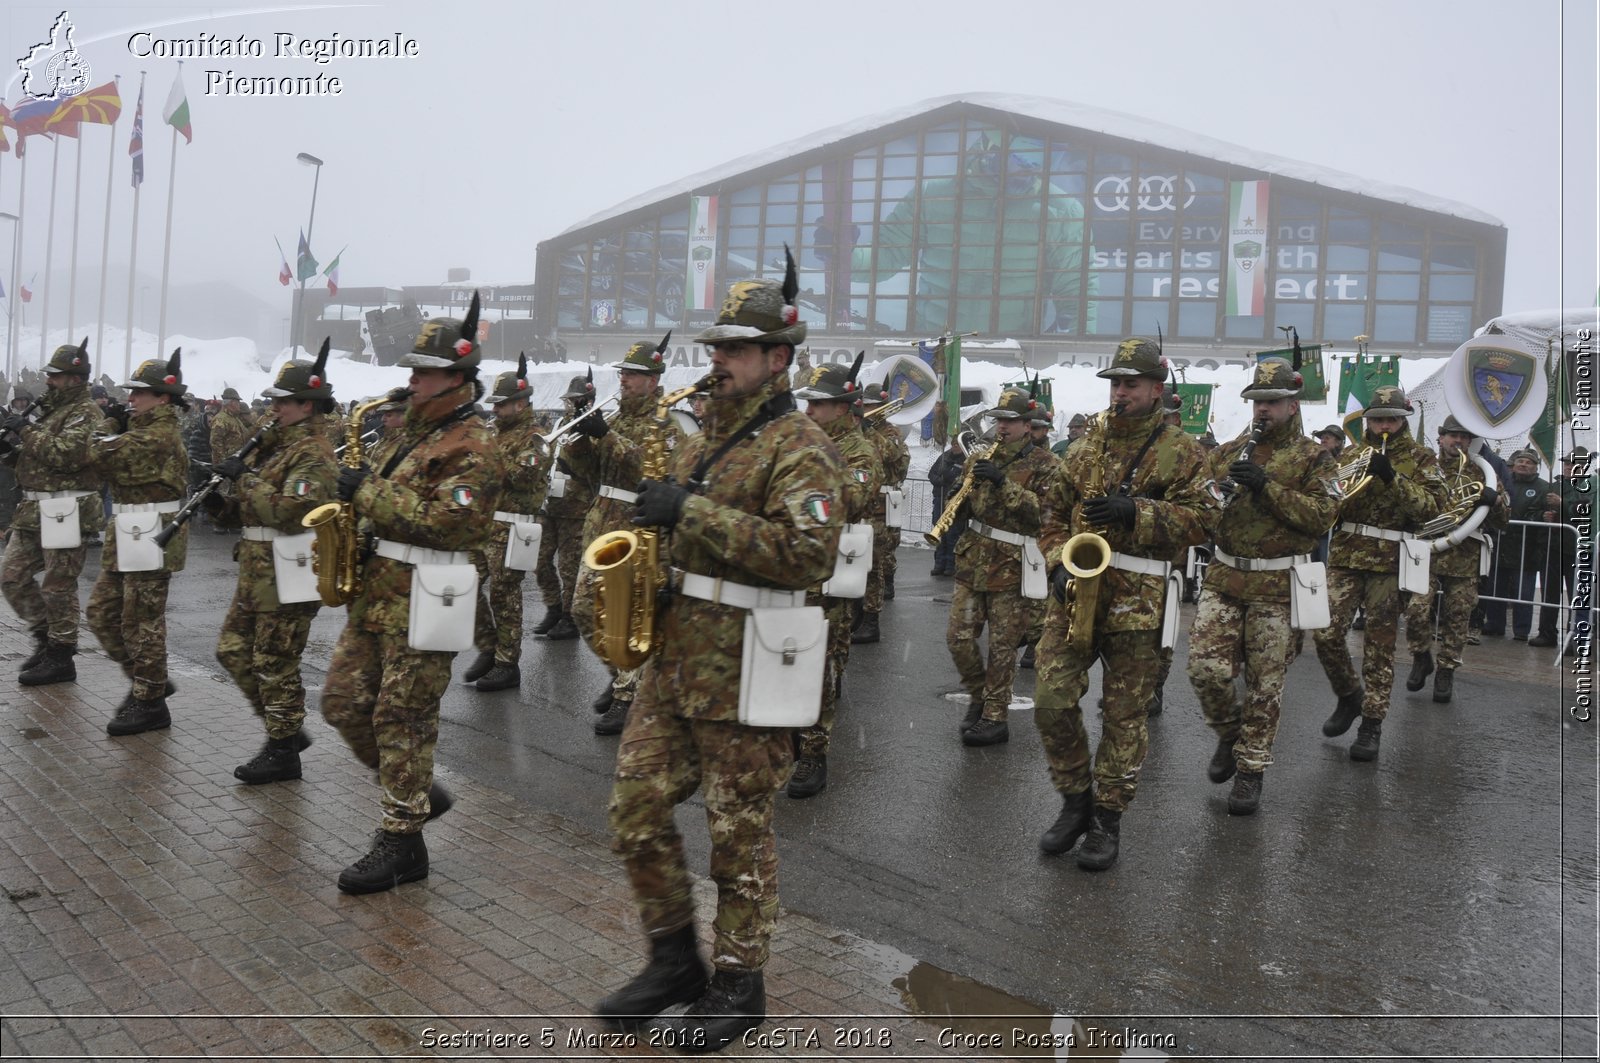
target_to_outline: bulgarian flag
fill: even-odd
[[[175,79],[163,110],[163,120],[184,136],[186,143],[192,143],[192,131],[189,105],[182,85],[181,68]]]
[[[1225,313],[1230,316],[1260,317],[1264,314],[1268,234],[1267,219],[1269,199],[1269,181],[1230,181],[1230,208],[1227,244],[1227,293]]]
[[[338,288],[338,271],[343,248],[332,261],[324,271],[329,295],[333,296],[337,294]]]

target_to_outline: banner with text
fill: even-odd
[[[1230,205],[1227,253],[1229,263],[1226,314],[1233,316],[1260,317],[1264,312],[1267,251],[1269,181],[1230,181]]]
[[[686,307],[690,310],[711,310],[719,305],[715,289],[713,271],[716,249],[717,221],[717,196],[690,196],[689,231],[687,250]]]

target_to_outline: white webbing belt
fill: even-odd
[[[968,520],[968,529],[982,536],[1004,543],[1021,546],[1033,538],[1022,534],[998,529],[975,520]]]
[[[1285,571],[1298,564],[1308,563],[1311,559],[1309,554],[1270,558],[1246,558],[1232,555],[1218,547],[1213,547],[1213,558],[1241,571]]]
[[[23,490],[22,495],[23,499],[29,501],[38,501],[61,498],[82,497],[93,497],[98,493],[90,489],[71,489],[60,491],[31,491]]]
[[[754,587],[703,575],[675,570],[681,573],[680,590],[684,595],[709,602],[745,609],[801,607],[805,605],[806,592]]]
[[[1169,562],[1116,552],[1111,552],[1109,563],[1110,567],[1139,574],[1161,576],[1164,580],[1172,567]]]
[[[1412,534],[1392,529],[1383,528],[1352,522],[1341,522],[1338,530],[1398,542],[1415,538]]]
[[[281,534],[275,529],[258,526],[246,526],[241,529],[241,539],[248,541],[269,542],[274,540]]]
[[[439,550],[421,547],[389,540],[377,539],[375,553],[379,556],[410,564],[459,565],[472,563],[470,556],[467,552]]]
[[[529,523],[537,523],[540,517],[535,514],[523,514],[504,511],[494,511],[493,520],[510,524]]]
[[[166,514],[177,513],[181,508],[181,501],[164,501],[149,503],[112,503],[112,514],[131,513],[142,513],[153,512]]]
[[[637,492],[631,491],[608,485],[603,485],[598,488],[597,494],[601,497],[609,498],[631,503],[636,503],[638,498]]]

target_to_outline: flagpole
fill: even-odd
[[[20,150],[18,154],[20,173],[17,217],[14,223],[12,254],[10,303],[8,325],[8,338],[6,364],[6,374],[8,381],[16,381],[14,365],[17,337],[20,260],[23,236],[27,162],[24,154]],[[18,147],[22,145],[23,138],[19,130]]]
[[[167,203],[158,331],[157,356],[165,351],[166,323],[172,219],[174,201],[176,153],[178,130],[174,125],[172,129],[172,142],[169,166],[169,191]],[[179,76],[181,80],[181,60],[179,66]]]
[[[101,278],[97,314],[97,333],[94,358],[103,358],[104,340],[105,305],[108,274],[112,195],[116,142],[116,122],[111,123],[108,156],[108,173],[103,231]],[[120,74],[115,77],[120,100]]]
[[[71,337],[74,333],[75,303],[78,251],[79,214],[81,195],[81,178],[83,123],[80,122],[78,136],[75,141],[75,178],[73,216],[69,273],[69,298],[67,324],[67,342],[71,343]]]
[[[126,306],[127,323],[125,335],[123,380],[129,379],[132,373],[131,362],[131,350],[133,333],[138,231],[138,221],[142,180],[134,184],[134,191],[131,238],[128,272],[128,290]],[[141,105],[146,72],[141,71],[141,77],[139,98]],[[142,160],[142,136],[140,157]],[[136,122],[140,121],[137,113]]]
[[[60,135],[55,133],[52,137],[53,142],[51,191],[47,224],[47,254],[45,268],[46,283],[43,287],[43,296],[40,321],[39,365],[42,368],[46,361],[46,350],[52,282],[51,278],[53,266],[53,236],[55,201],[56,194]]]

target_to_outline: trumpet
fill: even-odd
[[[591,414],[619,400],[614,394],[598,404],[586,407],[552,429],[543,436],[546,446],[553,447],[561,438],[575,429],[578,423]],[[616,412],[607,418],[608,422],[616,417]]]
[[[905,407],[905,398],[896,398],[863,414],[863,421],[872,421],[878,419],[885,419],[898,413]]]
[[[1381,446],[1374,449],[1370,444],[1360,447],[1350,461],[1339,466],[1336,473],[1336,485],[1340,492],[1343,500],[1347,502],[1369,486],[1373,478],[1369,470],[1371,460],[1374,453],[1386,454],[1389,432],[1384,432],[1381,436]]]

